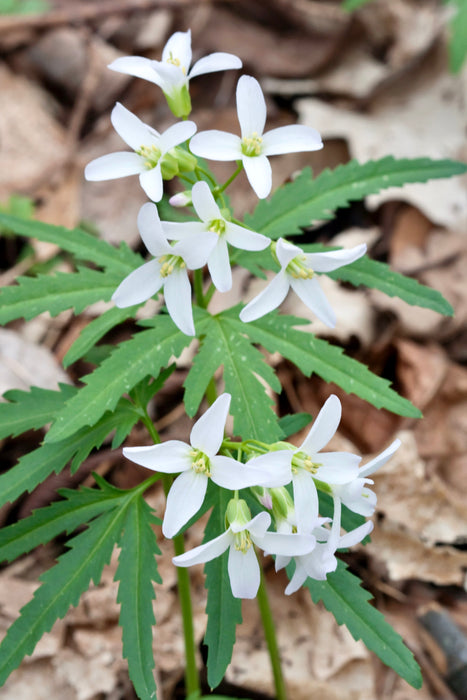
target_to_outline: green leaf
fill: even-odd
[[[87,354],[92,347],[108,332],[114,327],[129,318],[134,317],[137,306],[122,308],[113,307],[91,321],[85,328],[81,330],[80,335],[67,352],[63,360],[64,367],[67,367]]]
[[[123,242],[118,249],[110,244],[91,235],[80,229],[69,229],[33,220],[26,220],[6,214],[0,213],[0,225],[6,226],[17,234],[56,244],[62,249],[74,255],[77,259],[87,261],[114,272],[122,278],[144,262],[140,255],[135,253]]]
[[[204,337],[185,382],[185,405],[188,415],[193,416],[198,408],[208,384],[218,367],[222,365],[226,392],[232,394],[231,413],[234,418],[234,430],[236,435],[272,442],[278,439],[281,434],[277,424],[277,418],[271,407],[271,401],[258,377],[260,377],[278,393],[281,389],[281,384],[261,353],[255,348],[245,336],[243,324],[233,325],[230,318],[222,314],[215,317],[207,317],[203,330]]]
[[[14,437],[28,430],[37,429],[52,421],[56,415],[63,407],[66,401],[76,393],[76,388],[62,383],[59,391],[55,391],[31,386],[30,392],[15,389],[6,392],[3,397],[7,402],[0,402],[0,439],[10,436]]]
[[[204,641],[208,647],[207,670],[208,683],[211,689],[217,687],[224,677],[226,669],[231,660],[236,634],[236,626],[242,622],[241,607],[241,600],[236,598],[232,594],[227,567],[228,551],[221,556],[210,561],[205,564],[206,581],[205,586],[208,591],[206,610],[208,617],[206,632]],[[213,539],[225,531],[225,512],[231,495],[226,489],[216,489],[216,501],[205,531],[203,543]]]
[[[133,426],[139,419],[139,415],[127,400],[122,399],[116,411],[103,416],[92,428],[83,428],[63,441],[51,444],[47,443],[42,445],[37,449],[21,458],[15,466],[0,476],[0,505],[13,501],[26,491],[31,491],[53,472],[58,473],[71,461],[71,470],[75,471],[86,458],[92,449],[99,447],[113,430],[117,430],[118,439],[114,437],[113,448],[118,445],[130,431]]]
[[[450,35],[449,50],[450,68],[453,73],[458,73],[461,69],[467,54],[467,0],[450,0],[450,4],[457,8],[450,22]]]
[[[397,394],[390,386],[390,382],[373,374],[365,365],[343,354],[342,348],[334,346],[310,333],[295,329],[293,326],[307,324],[309,322],[294,317],[273,313],[255,321],[243,324],[232,317],[231,324],[235,324],[247,334],[253,342],[259,343],[271,352],[277,351],[284,357],[290,360],[307,376],[316,373],[328,383],[334,382],[348,393],[352,393],[369,402],[377,408],[384,408],[400,415],[411,417],[421,417],[421,413],[411,402]]]
[[[113,410],[122,394],[129,392],[140,380],[149,375],[157,376],[161,368],[167,365],[172,356],[179,356],[183,349],[191,342],[192,338],[183,334],[168,316],[157,316],[155,327],[139,332],[131,339],[120,344],[108,358],[92,373],[83,378],[86,385],[68,403],[46,436],[46,443],[56,442],[65,439],[86,425],[93,425],[108,410]]]
[[[282,431],[281,440],[284,440],[305,428],[312,420],[312,416],[306,412],[299,412],[301,413],[291,414],[281,417],[278,422],[279,427]]]
[[[155,665],[152,644],[152,626],[155,622],[152,602],[155,597],[153,582],[163,583],[158,571],[155,555],[161,555],[151,524],[162,522],[153,515],[149,507],[141,497],[134,500],[128,511],[119,545],[121,549],[115,580],[120,580],[117,601],[121,605],[119,623],[122,628],[123,655],[128,661],[129,675],[138,696],[142,700],[156,699],[156,685],[152,671]]]
[[[107,484],[104,488],[92,489],[83,487],[79,490],[63,489],[58,492],[64,499],[48,506],[34,511],[30,516],[0,530],[0,561],[11,561],[19,556],[32,550],[39,545],[48,542],[61,533],[70,533],[79,526],[88,522],[105,511],[118,505],[116,499],[121,498],[123,492]]]
[[[262,233],[274,239],[284,236],[301,233],[301,227],[306,227],[317,221],[331,218],[336,208],[348,206],[350,201],[359,200],[368,195],[389,187],[400,186],[410,182],[424,182],[430,179],[449,177],[467,172],[467,165],[456,161],[446,160],[433,160],[426,158],[396,160],[391,155],[380,160],[367,162],[362,165],[355,160],[331,170],[327,169],[313,180],[310,169],[306,169],[292,182],[277,190],[269,201],[265,199],[260,201],[252,215],[245,217],[246,224],[254,230]]]
[[[0,294],[0,324],[5,324],[12,320],[23,317],[28,320],[48,310],[52,317],[69,308],[74,308],[75,314],[79,314],[86,307],[98,301],[109,301],[113,293],[121,280],[113,274],[80,267],[76,273],[67,273],[59,272],[54,275],[40,275],[36,277],[20,277],[17,285],[5,287]]]
[[[342,5],[342,9],[346,11],[351,12],[368,3],[371,0],[345,0]]]
[[[127,507],[119,507],[103,514],[92,522],[86,530],[75,537],[69,542],[70,550],[60,557],[56,565],[40,577],[42,584],[35,593],[33,598],[21,611],[20,615],[10,627],[0,647],[0,685],[4,683],[8,676],[19,664],[25,656],[31,653],[42,635],[50,630],[57,619],[63,618],[70,606],[76,606],[80,596],[87,588],[91,581],[98,584],[104,565],[109,563],[113,549],[119,538],[126,515]]]
[[[327,609],[333,614],[338,624],[345,624],[351,633],[355,640],[361,639],[369,649],[376,653],[383,662],[392,668],[413,687],[420,688],[422,684],[422,678],[420,669],[414,658],[412,653],[404,644],[400,636],[386,621],[383,615],[369,603],[372,595],[361,587],[361,581],[347,570],[346,565],[340,561],[337,570],[327,576],[327,581],[316,581],[308,578],[304,585],[309,589],[314,603],[322,601]]]

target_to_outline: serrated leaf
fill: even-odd
[[[168,316],[158,316],[156,326],[137,333],[133,338],[120,344],[108,358],[92,373],[84,377],[83,381],[86,385],[68,403],[46,436],[46,444],[63,440],[84,426],[94,424],[108,410],[113,410],[122,394],[129,392],[137,383],[150,374],[157,376],[161,368],[167,365],[172,356],[178,357],[184,348],[191,342],[192,338],[183,334]]]
[[[424,182],[430,179],[449,177],[467,172],[467,165],[456,161],[446,160],[432,160],[428,158],[408,159],[395,159],[391,155],[376,161],[371,161],[361,164],[354,160],[332,170],[326,169],[313,180],[310,169],[306,169],[292,182],[277,190],[269,200],[261,200],[252,215],[245,216],[245,223],[254,230],[275,239],[293,234],[301,234],[301,227],[306,227],[317,221],[331,218],[337,208],[348,206],[350,201],[355,201],[389,187],[400,186],[410,182]]]
[[[328,383],[334,382],[348,393],[352,393],[369,402],[377,408],[384,408],[396,414],[411,417],[421,417],[421,413],[411,402],[397,394],[390,386],[390,382],[372,373],[365,365],[343,354],[343,349],[316,337],[310,333],[295,329],[294,326],[309,322],[294,317],[273,313],[255,321],[243,324],[235,318],[231,318],[231,324],[235,324],[247,334],[253,342],[259,343],[271,352],[277,351],[284,357],[290,360],[307,376],[316,373]]]
[[[47,443],[21,458],[15,466],[0,476],[0,505],[13,501],[26,491],[30,491],[34,488],[53,472],[58,473],[71,461],[71,468],[74,472],[94,448],[100,447],[108,435],[116,428],[119,432],[119,438],[124,439],[123,429],[125,425],[128,434],[135,423],[139,420],[139,416],[128,401],[122,399],[120,405],[115,412],[104,415],[92,428],[83,428],[65,440],[51,444]]]
[[[109,563],[113,549],[119,538],[126,515],[126,507],[119,507],[103,514],[92,522],[86,530],[75,537],[69,543],[70,550],[60,557],[56,565],[40,577],[42,584],[36,591],[32,600],[21,609],[20,615],[10,627],[0,647],[0,685],[4,683],[8,676],[19,664],[25,656],[31,653],[42,635],[50,630],[57,619],[63,618],[70,606],[77,604],[80,596],[87,588],[91,581],[98,584],[104,565]]]
[[[28,320],[47,310],[52,317],[67,309],[74,309],[75,314],[79,314],[84,308],[98,301],[109,301],[120,281],[120,277],[108,272],[102,272],[79,266],[77,273],[69,273],[59,272],[54,275],[40,275],[36,277],[20,277],[17,285],[5,287],[0,294],[0,324],[5,324],[14,319],[21,318]]]
[[[29,552],[39,545],[48,542],[61,533],[70,533],[79,526],[88,522],[101,513],[118,505],[117,499],[122,497],[122,492],[108,485],[107,489],[92,489],[83,487],[79,490],[63,489],[58,492],[65,499],[54,503],[46,507],[35,510],[30,516],[0,530],[0,562],[13,560],[22,554]]]
[[[401,637],[386,621],[383,615],[368,602],[373,597],[361,585],[361,581],[347,570],[346,565],[340,561],[336,571],[328,575],[327,581],[316,581],[308,578],[304,585],[309,589],[314,603],[322,601],[327,609],[333,614],[338,624],[345,624],[356,641],[361,639],[369,649],[376,653],[383,662],[392,668],[413,687],[420,688],[422,684],[422,678],[420,669],[414,658],[412,653],[405,645]]]
[[[232,395],[231,412],[234,418],[234,430],[236,435],[272,442],[279,438],[280,430],[277,425],[277,418],[271,407],[271,400],[267,395],[263,384],[259,381],[258,375],[278,393],[281,389],[281,384],[261,353],[255,348],[245,336],[241,322],[239,326],[232,326],[230,319],[222,315],[208,318],[203,328],[204,336],[189,373],[184,383],[185,391],[185,405],[188,415],[193,416],[198,408],[208,384],[218,367],[223,366],[223,375],[226,391]]]
[[[207,670],[208,683],[211,689],[217,687],[224,677],[226,669],[230,662],[236,637],[236,626],[242,622],[241,601],[232,595],[227,567],[228,559],[228,551],[224,554],[206,563],[205,569],[206,578],[205,585],[208,591],[206,610],[208,618],[206,632],[204,640],[208,647]],[[210,541],[225,531],[225,512],[231,495],[226,489],[216,489],[216,498],[214,507],[205,530],[203,542]]]
[[[291,414],[282,417],[277,421],[282,433],[280,440],[284,440],[305,428],[312,420],[312,416],[306,412],[299,412],[301,413]]]
[[[91,321],[86,327],[82,329],[79,336],[72,345],[66,354],[63,360],[63,364],[65,368],[84,356],[104,335],[117,325],[129,318],[134,317],[137,306],[123,308],[113,307]]]
[[[450,62],[450,68],[453,73],[458,73],[461,69],[467,54],[467,0],[450,0],[449,4],[456,8],[453,16],[449,24],[450,26],[449,56]]]
[[[0,439],[10,436],[14,437],[28,430],[37,429],[52,421],[65,404],[77,391],[72,385],[61,384],[59,392],[32,386],[30,392],[19,390],[11,390],[5,393],[3,398],[8,402],[0,402]]]
[[[117,601],[121,605],[119,623],[122,628],[123,656],[127,658],[129,675],[138,696],[141,700],[156,699],[156,685],[152,671],[155,665],[152,644],[152,626],[155,622],[152,602],[155,597],[153,582],[163,583],[158,571],[155,555],[161,554],[151,524],[162,522],[153,515],[149,507],[141,496],[133,502],[128,510],[122,535],[119,542],[120,550],[119,564],[115,577],[119,582]]]
[[[72,254],[79,260],[87,261],[109,270],[122,277],[128,275],[131,271],[144,262],[141,256],[135,253],[123,242],[118,249],[107,242],[91,235],[80,229],[69,229],[33,220],[26,220],[6,214],[0,212],[0,225],[6,226],[17,234],[56,244],[62,249]]]

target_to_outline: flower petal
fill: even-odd
[[[112,295],[112,300],[118,308],[126,308],[144,302],[155,294],[162,286],[163,280],[160,274],[160,265],[157,260],[153,260],[144,264],[135,270],[123,280]]]
[[[248,138],[254,135],[261,137],[263,133],[266,119],[266,103],[259,82],[251,76],[243,75],[238,81],[236,93],[237,112],[241,130],[242,138]]]
[[[210,130],[196,134],[190,142],[190,149],[194,155],[217,161],[228,161],[241,159],[241,139],[237,136],[227,132],[216,130]]]
[[[226,241],[222,238],[219,238],[211,253],[210,254],[207,262],[212,281],[217,290],[223,293],[229,291],[232,287],[232,276],[228,249]]]
[[[359,472],[359,476],[366,477],[374,473],[378,469],[382,466],[390,459],[400,446],[402,444],[400,440],[396,439],[390,446],[379,455],[375,458],[366,464],[362,466]]]
[[[223,219],[219,208],[212,194],[208,184],[202,180],[194,184],[192,190],[192,200],[194,208],[201,221],[207,223],[216,219]]]
[[[300,248],[282,238],[277,241],[276,250],[276,254],[280,264],[282,268],[286,268],[289,263],[298,255],[303,255],[303,250]]]
[[[316,544],[316,540],[314,536],[301,534],[291,534],[272,532],[266,532],[264,536],[260,537],[252,537],[253,541],[262,549],[268,553],[286,556],[293,556],[304,555],[310,553]]]
[[[163,154],[170,150],[172,148],[190,139],[195,134],[197,127],[193,121],[181,121],[170,126],[160,137],[160,147]]]
[[[176,269],[165,279],[164,290],[164,296],[168,312],[176,326],[186,335],[195,335],[191,297],[191,287],[186,270]]]
[[[324,293],[321,288],[317,279],[314,277],[310,279],[300,279],[290,278],[290,285],[294,291],[308,308],[324,323],[329,327],[334,328],[336,324],[336,317],[334,312]]]
[[[280,271],[276,276],[262,292],[245,306],[240,313],[239,317],[243,322],[247,322],[255,320],[265,315],[280,305],[287,295],[289,288],[289,280],[284,271]]]
[[[143,158],[137,154],[132,152],[117,152],[108,154],[95,159],[86,165],[84,172],[86,180],[93,181],[109,180],[141,173],[145,171]]]
[[[345,548],[353,546],[359,543],[372,531],[374,526],[372,521],[367,521],[367,522],[343,535],[339,540],[338,548]]]
[[[291,462],[293,455],[292,450],[280,450],[255,457],[251,459],[246,463],[246,467],[253,470],[263,476],[254,485],[269,487],[276,487],[283,486],[290,483],[292,477]]]
[[[319,273],[332,271],[351,263],[363,256],[367,249],[366,244],[362,244],[352,248],[320,253],[310,253],[306,255],[307,262],[313,270]]]
[[[233,542],[234,536],[229,529],[216,538],[178,556],[172,558],[174,565],[184,567],[209,561],[219,556],[228,549],[229,545]]]
[[[175,32],[169,39],[165,45],[162,54],[162,61],[167,62],[173,59],[177,59],[180,63],[180,67],[185,69],[185,73],[188,73],[192,58],[191,41],[191,29],[186,32]]]
[[[217,455],[211,459],[211,469],[212,481],[222,487],[231,490],[237,490],[258,485],[257,478],[262,476],[261,473],[254,472],[241,463],[229,457]]]
[[[160,86],[159,80],[157,75],[152,68],[152,61],[147,58],[135,56],[127,56],[118,58],[108,65],[109,69],[122,73],[145,79]]]
[[[206,227],[204,223],[200,221],[176,222],[163,221],[162,225],[164,233],[169,240],[191,240],[194,242],[198,236],[206,231]]]
[[[203,503],[206,492],[208,481],[208,477],[204,474],[195,472],[193,469],[189,469],[178,476],[173,483],[167,497],[166,508],[162,528],[163,535],[169,538],[174,537],[181,527],[191,519],[198,511]]]
[[[306,438],[300,447],[299,450],[313,456],[323,448],[330,440],[334,435],[340,423],[342,411],[341,403],[337,396],[332,394],[326,401],[319,412]]]
[[[159,202],[163,194],[163,183],[160,162],[153,168],[145,171],[141,173],[139,178],[142,189],[143,189],[148,197],[155,202]]]
[[[183,442],[176,440],[171,440],[160,444],[148,446],[123,448],[123,455],[135,463],[145,467],[154,471],[159,471],[165,473],[177,473],[185,471],[191,468],[192,461],[190,455],[190,446]]]
[[[228,566],[228,570],[233,597],[251,599],[256,596],[260,582],[260,570],[255,550],[252,546],[245,552],[236,549],[232,544],[229,549]]]
[[[127,109],[121,104],[117,102],[111,113],[111,121],[115,129],[121,138],[135,151],[139,149],[143,146],[154,142],[154,137],[156,140],[155,145],[157,145],[159,133],[144,123],[135,115]]]
[[[148,251],[155,257],[171,253],[172,249],[165,236],[165,233],[162,227],[156,205],[148,202],[142,206],[138,213],[137,222],[138,229],[142,239]]]
[[[171,96],[176,94],[188,81],[186,76],[181,67],[176,65],[159,61],[152,61],[152,66],[153,70],[157,76],[158,83],[165,94]]]
[[[198,420],[194,425],[191,431],[190,438],[191,445],[195,448],[202,451],[209,457],[214,457],[217,453],[221,445],[224,435],[224,429],[230,406],[231,398],[231,394],[225,393],[218,397],[214,403],[208,409]]]
[[[188,269],[198,269],[204,266],[208,260],[212,251],[218,242],[218,237],[216,233],[204,230],[195,237],[187,238],[176,243],[172,250],[173,254],[180,255],[184,260]]]
[[[226,226],[225,239],[233,246],[240,249],[254,251],[264,250],[270,243],[270,239],[265,235],[252,231],[241,226],[230,222],[226,222]]]
[[[318,496],[315,484],[310,474],[300,468],[293,476],[293,489],[297,530],[299,533],[308,534],[312,532],[317,520],[319,507],[318,500]]]
[[[188,75],[189,79],[197,76],[203,74],[225,70],[236,69],[240,69],[242,66],[242,61],[236,56],[232,54],[223,52],[216,52],[202,58],[197,61],[193,66]]]
[[[239,532],[243,530],[248,530],[254,537],[260,537],[264,535],[271,523],[271,516],[267,512],[262,511],[248,522],[239,524],[235,521],[230,525],[232,532]]]
[[[285,595],[290,595],[299,590],[305,581],[308,577],[306,572],[299,560],[296,560],[296,567],[293,575],[289,582],[285,590]]]
[[[271,167],[267,158],[263,155],[253,156],[247,156],[243,155],[242,158],[244,169],[251,186],[255,192],[258,198],[262,199],[268,196],[271,190],[272,184],[272,174]]]
[[[323,453],[321,452],[315,456],[317,462],[321,465],[317,471],[316,478],[326,483],[335,484],[344,484],[349,482],[358,477],[359,473],[358,466],[361,460],[360,456],[345,452],[341,452]]]
[[[319,132],[312,128],[302,125],[289,125],[274,129],[264,134],[263,138],[262,151],[266,156],[297,152],[313,151],[323,149],[323,144]]]

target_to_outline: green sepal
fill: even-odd
[[[171,93],[164,92],[168,105],[175,117],[182,118],[186,118],[190,114],[192,109],[189,90],[187,84],[183,84],[181,87]]]

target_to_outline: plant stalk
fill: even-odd
[[[264,633],[268,648],[273,674],[276,693],[275,696],[276,700],[287,700],[287,695],[285,681],[283,676],[273,618],[265,584],[263,572],[261,568],[261,577],[260,584],[257,595],[257,599],[261,617]]]

